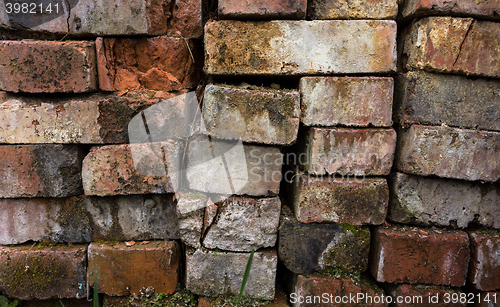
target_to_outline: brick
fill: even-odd
[[[492,292],[482,292],[478,291],[474,293],[475,297],[474,298],[474,302],[473,306],[478,307],[498,307],[500,302],[500,291]]]
[[[123,243],[92,243],[89,245],[88,252],[89,261],[88,266],[88,278],[90,286],[94,286],[94,274],[97,274],[97,287],[99,292],[112,296],[122,296],[137,293],[143,288],[151,286],[159,293],[170,294],[174,292],[179,278],[179,271],[180,253],[178,244],[174,241],[155,241],[147,243],[136,243],[135,245],[128,247]]]
[[[53,5],[58,5],[58,7],[52,7],[52,13],[40,14],[40,10],[34,14],[21,14],[13,12],[8,15],[5,3],[0,4],[0,8],[4,13],[0,15],[0,28],[17,31],[30,29],[32,31],[49,32],[53,33],[66,34],[68,31],[68,24],[67,20],[69,15],[70,8],[73,8],[78,1],[73,1],[70,3],[62,1],[63,2],[52,2]],[[49,4],[44,2],[43,2],[44,8]]]
[[[290,305],[295,307],[310,306],[388,306],[384,291],[373,283],[363,277],[359,279],[339,277],[315,274],[309,275],[294,275],[291,282],[292,289],[289,298]]]
[[[386,0],[374,2],[358,0],[353,1],[345,0],[336,1],[318,0],[313,0],[308,2],[308,15],[312,20],[321,19],[319,20],[334,19],[395,19],[398,14],[398,0]]]
[[[255,89],[249,89],[242,87],[235,87],[220,85],[209,85],[205,88],[203,108],[202,112],[207,130],[215,137],[225,138],[224,129],[237,132],[243,142],[283,145],[289,145],[296,140],[299,126],[300,106],[300,96],[298,91],[275,90],[263,88]]]
[[[186,289],[196,294],[206,296],[215,297],[221,295],[238,295],[246,266],[250,253],[238,253],[222,251],[214,251],[203,249],[186,249]],[[243,294],[244,297],[266,300],[273,300],[275,293],[275,286],[277,263],[277,258],[276,251],[273,250],[255,251],[252,263],[251,273],[248,278]]]
[[[489,230],[477,230],[475,231],[470,231],[469,233],[471,248],[471,259],[469,268],[468,281],[477,289],[484,291],[500,290],[500,232]]]
[[[392,104],[394,88],[394,82],[392,78],[378,77],[305,77],[300,80],[300,89],[302,101],[301,106],[301,120],[304,125],[309,126],[362,126],[391,127]]]
[[[62,306],[61,301],[65,307],[90,307],[94,306],[92,301],[88,302],[86,298],[81,298],[83,299],[61,299],[41,300],[23,301],[22,304],[23,307],[58,307]]]
[[[182,142],[170,140],[165,142],[138,144],[112,145],[93,147],[83,161],[82,174],[83,185],[86,195],[99,196],[127,195],[132,194],[144,194],[148,193],[157,194],[176,192],[180,183],[179,179],[180,161],[183,146]],[[166,153],[162,160],[157,156],[162,150]]]
[[[445,124],[452,127],[471,128],[500,131],[500,81],[482,78],[470,79],[464,76],[445,74],[428,73],[423,71],[415,71],[400,75],[396,79],[394,122],[406,127],[412,124],[438,125]]]
[[[170,22],[170,33],[175,35],[179,35],[186,38],[201,38],[203,34],[203,29],[202,2],[201,0],[175,0],[175,2],[172,6],[172,14]]]
[[[2,145],[0,148],[0,179],[0,198],[41,197],[62,197],[78,195],[82,193],[81,168],[82,154],[79,148],[74,145]]]
[[[173,91],[195,87],[200,79],[201,47],[196,41],[164,36],[148,38],[97,38],[96,42],[97,56],[97,67],[99,78],[99,89],[106,91],[143,88],[152,90]]]
[[[500,228],[500,212],[497,207],[500,202],[500,191],[498,185],[488,184],[482,184],[464,181],[414,176],[401,173],[393,173],[390,179],[391,194],[388,219],[395,222],[400,223],[427,226],[451,226],[465,228],[472,222],[489,227]]]
[[[60,298],[84,298],[86,295],[86,253],[87,245],[60,246],[44,247],[33,247],[31,243],[12,247],[0,246],[0,290],[4,295],[22,300]]]
[[[276,0],[266,1],[260,0],[249,2],[250,1],[234,0],[220,0],[218,3],[218,16],[222,19],[304,19],[306,15],[307,4],[307,0],[300,0],[284,1]]]
[[[419,69],[442,72],[491,77],[500,77],[500,67],[498,59],[500,58],[500,24],[486,21],[477,21],[471,18],[433,17],[429,17],[416,21],[403,30],[402,41],[402,56],[404,68],[411,70]]]
[[[216,21],[208,22],[205,27],[205,72],[209,74],[222,75],[288,75],[391,72],[395,70],[396,54],[395,50],[396,42],[396,25],[394,21],[373,21],[357,20],[342,21],[278,21],[260,22]]]
[[[302,169],[310,174],[317,175],[333,174],[361,176],[366,175],[370,176],[375,175],[389,175],[392,166],[396,144],[396,133],[392,128],[388,129],[357,129],[335,128],[309,128],[306,132],[299,159]]]
[[[427,176],[435,175],[441,177],[470,180],[497,181],[500,177],[500,133],[496,132],[461,129],[442,126],[430,126],[412,125],[409,129],[398,131],[398,151],[395,161],[395,166],[399,171],[414,175]]]
[[[466,303],[460,302],[460,295],[466,295],[458,288],[452,288],[444,286],[424,285],[416,285],[400,284],[398,285],[390,286],[387,295],[391,296],[395,303],[393,306],[399,307],[408,306],[430,306],[428,305],[443,307],[451,306],[458,307],[466,307],[470,296],[465,297]],[[452,298],[458,295],[458,302],[454,303]],[[399,296],[400,302],[397,302]]]
[[[280,261],[291,271],[298,274],[305,274],[321,270],[332,268],[348,272],[361,272],[366,270],[368,265],[368,256],[370,245],[370,230],[366,227],[356,227],[346,224],[342,225],[332,224],[304,224],[297,221],[288,207],[283,206],[279,227],[278,252]]]
[[[497,1],[486,1],[464,0],[454,0],[450,1],[446,0],[409,0],[404,2],[402,10],[402,17],[407,19],[417,17],[433,15],[454,15],[471,16],[473,17],[500,20],[500,3]]]
[[[63,42],[45,41],[0,41],[0,90],[15,92],[44,93],[76,93],[97,91],[96,55],[94,42],[78,41]]]
[[[180,238],[185,245],[200,249],[202,237],[204,230],[204,222],[205,206],[207,206],[207,196],[202,193],[190,193],[183,196],[177,201],[176,212],[178,219],[178,223]]]
[[[219,249],[231,251],[249,252],[253,249],[257,250],[261,248],[269,247],[273,247],[277,240],[281,203],[279,197],[254,199],[246,197],[230,197],[220,204],[218,210],[217,215],[214,221],[209,227],[203,241],[204,247],[211,249]]]
[[[464,232],[456,230],[421,228],[411,228],[407,226],[393,226],[388,227],[380,226],[374,229],[370,259],[370,271],[378,282],[419,284],[448,285],[457,287],[465,284],[470,255],[468,235]]]
[[[385,178],[346,179],[331,177],[315,177],[305,174],[296,174],[290,188],[289,194],[291,198],[291,205],[294,210],[295,216],[300,223],[322,223],[326,222],[343,223],[353,225],[377,225],[381,224],[385,221],[389,199],[389,189]]]
[[[227,141],[209,138],[205,136],[198,136],[189,143],[187,153],[188,158],[187,167],[187,180],[191,189],[203,192],[213,193],[246,195],[253,196],[267,196],[279,194],[279,190],[281,178],[282,156],[280,149],[275,147],[244,144],[239,141]]]

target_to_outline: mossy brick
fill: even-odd
[[[378,282],[420,284],[447,285],[458,287],[465,286],[470,256],[469,236],[464,231],[433,228],[421,228],[405,226],[390,225],[388,226],[379,226],[372,230],[372,238],[370,254],[370,271]]]
[[[281,20],[264,22],[247,22],[222,20],[224,21],[211,21],[206,24],[204,40],[205,46],[205,73],[213,75],[296,75],[358,73],[374,73],[393,72],[396,67],[396,23],[391,21],[345,20],[319,21],[285,21]]]
[[[274,0],[268,1],[258,0],[254,1],[236,0],[220,0],[218,3],[218,16],[222,19],[256,19],[260,20],[279,19],[305,19],[306,15],[307,4],[307,0],[294,0],[288,1]]]
[[[298,274],[305,274],[326,269],[335,269],[344,272],[362,272],[366,270],[368,265],[368,257],[370,246],[370,230],[365,226],[357,227],[346,224],[304,224],[297,221],[288,207],[283,206],[280,220],[278,244],[278,253],[280,261],[291,271]]]
[[[186,289],[198,295],[203,296],[216,297],[222,295],[230,295],[235,296],[239,294],[243,277],[250,253],[241,253],[213,250],[188,248],[186,251]],[[273,300],[275,295],[275,288],[277,264],[278,258],[275,250],[271,249],[264,249],[254,253],[251,270],[243,293],[243,297],[256,299],[269,300]]]
[[[314,175],[338,174],[343,176],[347,175],[361,176],[365,175],[370,176],[385,175],[389,174],[393,163],[394,155],[396,148],[396,132],[393,128],[385,129],[376,129],[372,128],[366,129],[342,128],[322,128],[310,127],[304,131],[299,144],[300,152],[298,161],[302,169],[308,173]]]
[[[437,17],[429,17],[415,21],[410,25],[403,29],[401,39],[401,54],[399,58],[405,70],[421,70],[489,77],[500,78],[500,23],[485,21],[478,21],[471,18]]]
[[[414,124],[407,129],[398,130],[398,142],[395,163],[395,168],[399,171],[409,174],[424,176],[434,176],[472,181],[485,181],[494,182],[500,179],[500,133],[498,132],[455,128],[443,126],[426,126]]]
[[[237,87],[210,84],[205,87],[203,108],[202,112],[207,130],[214,136],[224,138],[224,130],[236,131],[243,142],[282,145],[289,145],[296,141],[299,126],[300,106],[300,96],[298,91],[284,90],[276,90],[267,88],[253,89],[248,89],[244,87]]]
[[[414,306],[422,306],[429,305],[441,307],[453,306],[454,307],[466,307],[468,302],[471,298],[469,294],[465,298],[465,303],[463,298],[461,303],[460,298],[467,294],[459,288],[454,288],[446,286],[425,285],[421,284],[414,285],[406,284],[386,284],[386,293],[393,298],[395,304],[393,306],[399,307]],[[457,297],[458,294],[458,299],[456,303],[451,299]],[[396,302],[398,297],[400,297],[400,302]]]
[[[45,144],[41,145],[0,145],[0,179],[0,198],[41,197],[63,197],[79,195],[83,192],[81,179],[82,159],[82,154],[80,148],[75,145],[58,145]]]
[[[395,19],[398,14],[398,3],[401,1],[393,0],[372,1],[354,0],[355,1],[347,0],[332,1],[322,0],[310,0],[308,3],[308,15],[312,20],[347,19],[380,19],[384,20],[391,19]]]
[[[385,221],[389,199],[389,190],[386,178],[361,178],[355,179],[330,176],[323,176],[317,177],[306,174],[295,174],[293,178],[293,182],[290,182],[290,189],[287,194],[291,196],[290,199],[296,219],[302,223],[326,223],[330,222],[354,225],[380,225]],[[287,175],[286,179],[291,177]]]
[[[0,246],[0,291],[6,296],[23,300],[29,300],[36,299],[43,300],[53,298],[85,298],[87,293],[86,278],[87,245],[59,245],[48,247],[43,247],[30,244],[25,244],[12,247]]]
[[[402,6],[401,16],[406,20],[417,17],[421,17],[433,15],[469,16],[481,19],[485,19],[500,20],[500,3],[496,1],[457,0],[406,0]]]
[[[26,41],[0,41],[0,90],[15,92],[42,93],[77,93],[97,91],[96,51],[94,42],[80,41],[59,42],[53,41]]]
[[[97,288],[100,293],[104,293],[111,296],[122,296],[129,295],[134,293],[138,294],[141,289],[152,286],[157,293],[172,294],[175,290],[179,280],[180,268],[180,249],[176,241],[163,241],[137,242],[131,246],[127,246],[124,242],[112,243],[90,243],[88,250],[88,278],[90,286],[94,286],[95,273],[97,276]]]
[[[396,84],[394,103],[394,122],[406,127],[412,124],[436,125],[447,125],[452,127],[469,128],[484,130],[500,131],[500,80],[481,78],[468,78],[464,76],[448,74],[431,73],[423,71],[414,71],[399,75],[395,80]]]
[[[468,280],[476,289],[484,291],[491,291],[500,290],[500,232],[492,230],[468,230],[471,246],[471,258],[468,276]]]
[[[356,126],[391,127],[392,104],[394,88],[394,82],[392,78],[384,77],[305,77],[300,79],[301,107],[301,122],[307,126]]]
[[[391,195],[388,216],[389,220],[399,223],[426,226],[453,226],[466,229],[470,223],[477,223],[487,227],[500,228],[500,211],[498,205],[500,201],[500,187],[496,184],[491,184],[448,179],[415,176],[397,172],[390,175],[390,187]]]

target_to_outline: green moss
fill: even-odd
[[[322,276],[325,276],[338,278],[347,279],[349,278],[353,280],[358,281],[362,278],[360,272],[353,272],[336,268],[328,268],[324,270],[319,272],[318,274]]]
[[[341,227],[346,230],[351,232],[360,240],[370,240],[370,233],[368,229],[364,227],[357,227],[352,225],[346,224],[340,224]]]

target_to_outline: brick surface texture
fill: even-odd
[[[500,19],[500,3],[497,1],[487,1],[465,0],[454,0],[450,1],[446,0],[408,0],[404,2],[402,13],[402,17],[411,17],[429,15],[448,15],[452,14],[457,15],[467,15],[482,18],[493,19],[497,20]]]
[[[395,19],[398,13],[398,0],[384,0],[375,2],[359,0],[352,1],[346,0],[335,1],[319,0],[310,0],[308,3],[308,15],[313,19],[320,19],[324,20],[333,19]]]
[[[498,252],[500,248],[500,232],[496,231],[480,230],[478,231],[471,231],[469,234],[471,241],[471,258],[470,265],[469,282],[473,284],[475,288],[485,291],[500,290],[500,256]]]
[[[304,19],[306,15],[307,4],[307,0],[293,0],[289,1],[273,0],[268,1],[258,0],[254,1],[236,0],[220,0],[218,3],[218,14],[221,19]]]

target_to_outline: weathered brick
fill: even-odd
[[[2,145],[0,148],[0,179],[0,198],[39,197],[62,197],[78,195],[83,192],[81,175],[82,163],[82,154],[79,148],[74,145]]]
[[[485,292],[477,291],[472,293],[475,295],[474,300],[474,304],[471,306],[478,307],[498,307],[500,302],[500,291],[492,292]]]
[[[110,91],[144,88],[153,90],[172,91],[196,87],[200,77],[201,52],[202,48],[196,41],[164,36],[159,37],[134,39],[130,38],[97,38],[96,42],[97,54],[97,67],[99,78],[99,86],[101,90]]]
[[[422,69],[430,71],[448,72],[479,76],[500,77],[500,24],[495,22],[477,21],[471,18],[430,17],[415,21],[403,31],[402,40],[402,56],[403,64],[407,70]]]
[[[236,141],[227,141],[209,138],[205,136],[200,136],[193,139],[188,146],[187,178],[190,188],[194,190],[211,193],[220,193],[230,195],[235,194],[242,195],[259,196],[278,195],[281,179],[282,155],[279,148],[267,146],[261,146],[246,144]]]
[[[492,184],[484,184],[455,180],[414,176],[401,173],[393,173],[390,180],[391,194],[388,219],[400,223],[427,226],[454,226],[462,228],[466,228],[472,221],[488,227],[500,228],[500,211],[498,207],[500,200],[500,186]]]
[[[315,274],[311,275],[294,275],[291,282],[292,289],[289,298],[290,305],[295,307],[310,306],[388,306],[384,291],[373,283],[363,277],[357,279]]]
[[[487,1],[465,0],[405,0],[402,10],[402,17],[406,18],[410,18],[433,15],[461,15],[491,19],[500,19],[500,3],[497,1]]]
[[[278,245],[279,260],[291,271],[298,274],[305,274],[325,269],[332,268],[349,272],[361,272],[366,270],[368,265],[368,256],[370,245],[370,230],[366,227],[356,227],[345,224],[340,226],[336,224],[304,224],[297,221],[288,207],[283,206],[283,208],[280,220]]]
[[[45,41],[0,41],[0,90],[15,92],[46,93],[76,93],[97,91],[96,53],[94,42],[78,41],[65,42]]]
[[[317,175],[333,174],[363,176],[364,175],[389,175],[392,166],[396,144],[396,133],[392,128],[388,129],[357,129],[335,128],[310,128],[306,131],[303,142],[300,155],[298,160],[304,170],[310,174]]]
[[[88,278],[90,286],[94,286],[94,274],[97,274],[97,287],[99,292],[114,296],[122,296],[134,293],[138,293],[142,288],[153,287],[157,293],[169,294],[175,291],[179,276],[179,271],[180,253],[178,244],[174,241],[155,241],[147,243],[137,243],[132,246],[128,246],[124,243],[90,243],[88,250]]]
[[[318,19],[322,20],[331,19],[395,19],[398,14],[398,0],[369,1],[357,0],[352,1],[348,0],[331,1],[325,0],[313,0],[308,2],[308,16],[313,20]]]
[[[496,80],[480,78],[476,79],[470,79],[464,76],[445,74],[438,74],[421,71],[415,71],[400,75],[396,79],[396,88],[394,102],[394,121],[405,127],[410,124],[445,125],[457,127],[500,131],[500,81]]]
[[[382,224],[386,217],[389,198],[389,191],[386,179],[382,178],[346,179],[331,177],[316,177],[305,174],[295,174],[289,192],[291,203],[297,220],[302,223],[325,222],[343,223],[353,225],[363,225],[367,224],[376,225]],[[287,173],[285,180],[289,179],[291,175]]]
[[[171,193],[177,191],[180,183],[179,175],[181,154],[183,146],[182,142],[170,140],[170,141],[152,143],[136,144],[112,145],[93,147],[83,161],[82,174],[83,185],[86,195],[104,196],[153,193],[154,194]],[[165,155],[161,155],[163,150]]]
[[[387,295],[391,296],[395,307],[426,306],[432,306],[445,307],[449,306],[460,307],[467,307],[467,302],[470,297],[465,296],[465,301],[460,302],[460,295],[466,295],[458,288],[452,288],[444,286],[426,285],[416,285],[400,284],[398,285],[390,285],[386,291]],[[453,304],[453,299],[457,294],[458,296],[457,302]]]
[[[307,126],[334,126],[338,125],[349,126],[362,126],[391,127],[392,104],[394,87],[394,82],[392,78],[378,77],[305,77],[300,80],[300,89],[302,101],[301,106],[302,111],[301,118],[302,123]]]
[[[0,246],[0,291],[5,295],[23,300],[38,299],[61,298],[82,298],[86,296],[86,253],[87,245],[60,246],[46,247],[35,247],[29,244],[12,247]]]
[[[222,19],[304,19],[306,16],[307,0],[293,0],[289,1],[273,0],[269,1],[259,0],[254,1],[234,0],[220,0],[218,3],[218,16]]]
[[[204,220],[205,208],[207,205],[207,195],[200,193],[189,193],[189,194],[181,196],[177,203],[176,212],[178,219],[178,223],[180,238],[185,245],[200,249],[202,237],[204,230]]]
[[[380,226],[374,229],[370,259],[370,270],[375,279],[380,282],[416,284],[420,283],[438,285],[465,286],[470,254],[468,237],[465,232],[456,230],[421,228],[411,228],[407,226]]]
[[[208,22],[205,27],[205,70],[208,74],[225,75],[267,75],[278,74],[283,75],[349,73],[390,72],[395,70],[396,54],[396,25],[394,21],[334,20],[336,21],[280,21],[258,22],[222,21]]]
[[[491,291],[500,289],[500,232],[489,230],[478,230],[469,232],[471,247],[471,259],[469,268],[468,281],[476,288],[483,291]]]
[[[298,91],[275,90],[262,88],[258,89],[249,89],[242,87],[235,87],[220,85],[208,85],[204,91],[203,116],[207,130],[215,137],[225,138],[224,129],[235,131],[239,134],[241,140],[245,142],[285,145],[291,145],[296,139],[299,126],[300,106],[300,96]]]
[[[203,249],[186,249],[186,288],[190,291],[199,295],[215,297],[221,295],[238,295],[246,266],[250,253],[239,253],[220,251],[214,251]],[[252,264],[251,273],[248,278],[243,294],[243,296],[251,298],[267,300],[273,300],[275,293],[275,284],[277,264],[277,258],[276,251],[272,250],[255,251]]]
[[[496,132],[461,129],[442,126],[430,126],[412,125],[409,129],[398,131],[398,151],[395,161],[396,168],[400,171],[410,174],[425,176],[435,175],[441,177],[470,180],[497,181],[500,177],[500,133]]]

